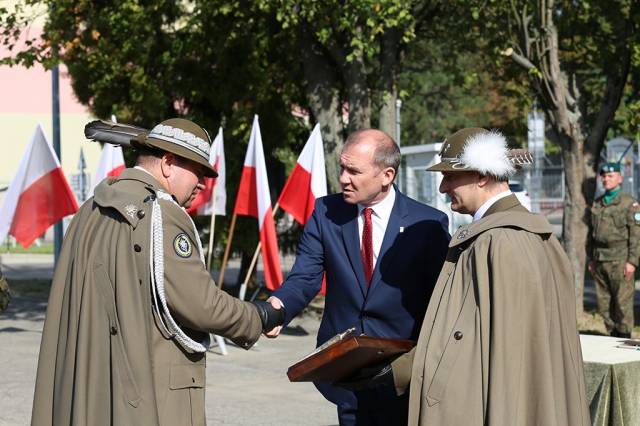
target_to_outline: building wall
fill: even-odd
[[[52,143],[52,115],[51,72],[37,64],[31,68],[0,66],[0,164],[0,188],[7,187],[14,175],[37,125],[41,123],[49,142]],[[84,125],[94,119],[84,106],[80,104],[74,96],[69,78],[66,73],[66,68],[61,65],[59,82],[61,155],[61,165],[69,182],[72,175],[78,173],[79,156],[82,148],[86,162],[86,171],[92,176],[97,168],[101,151],[100,144],[88,141],[84,137]],[[4,47],[0,45],[0,58],[11,55]],[[31,35],[40,33],[36,24],[29,29]],[[5,190],[0,195],[0,205],[4,200]],[[52,233],[49,229],[47,237]]]
[[[49,142],[52,143],[52,126],[51,73],[38,66],[31,68],[0,66],[0,91],[3,95],[0,104],[0,143],[3,148],[0,158],[0,185],[7,186],[15,172],[34,131],[38,123],[42,124]],[[69,79],[61,69],[60,88],[60,111],[61,161],[64,172],[68,177],[77,171],[78,162],[81,147],[84,153],[88,169],[92,171],[96,169],[101,151],[100,145],[86,140],[83,133],[84,125],[93,118],[73,95]]]

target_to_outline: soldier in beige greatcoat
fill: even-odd
[[[281,313],[264,302],[257,305],[235,299],[217,288],[205,267],[197,230],[185,210],[203,187],[203,176],[216,176],[208,161],[211,141],[205,130],[188,120],[171,118],[131,141],[139,153],[136,167],[125,171],[116,179],[105,180],[95,189],[95,196],[83,205],[69,226],[52,283],[39,358],[32,418],[32,425],[205,425],[205,357],[209,333],[221,335],[246,348],[254,344],[264,329],[269,330],[281,321]]]
[[[530,154],[519,150],[508,150],[503,135],[479,128],[462,129],[445,140],[440,154],[442,162],[427,169],[444,173],[440,191],[449,195],[452,210],[473,216],[473,222],[458,229],[451,239],[446,260],[429,303],[416,347],[387,366],[369,373],[370,385],[393,379],[398,394],[409,391],[409,425],[465,425],[585,426],[590,424],[579,338],[577,331],[573,279],[570,264],[546,219],[527,211],[509,190],[508,179],[518,165],[531,162]]]

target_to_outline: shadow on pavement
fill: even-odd
[[[7,320],[38,321],[43,321],[45,316],[47,304],[47,299],[39,296],[26,296],[14,295],[6,311],[0,314],[0,320]],[[23,331],[19,329],[9,330],[14,327],[7,327],[0,330],[0,332],[8,332]]]

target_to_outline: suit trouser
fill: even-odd
[[[408,420],[408,392],[398,397],[393,386],[384,386],[368,390],[354,392],[325,383],[314,383],[325,398],[337,405],[338,418],[340,426],[383,426],[406,425]]]
[[[625,262],[613,261],[605,261],[601,262],[596,262],[596,266],[594,276],[596,287],[597,305],[599,314],[603,317],[608,334],[629,334],[633,330],[634,318],[633,306],[634,304],[634,278],[632,277],[628,280],[624,278],[623,270]]]

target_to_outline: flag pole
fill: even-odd
[[[235,212],[232,216],[231,223],[229,229],[228,237],[222,262],[219,276],[218,280],[219,282],[219,286],[222,290],[224,283],[224,279],[225,271],[228,260],[232,240],[237,218],[237,214]]]
[[[60,125],[60,112],[59,89],[59,69],[57,63],[52,69],[52,125],[53,148],[61,164]],[[54,268],[56,265],[60,255],[64,233],[63,226],[63,218],[54,224]],[[53,53],[54,57],[57,56],[57,50],[56,46],[53,46]]]
[[[239,296],[238,296],[240,300],[244,300],[247,285],[250,278],[257,262],[257,257],[260,252],[261,248],[261,242],[259,241],[256,248],[250,265],[246,274],[245,279],[240,288],[239,292]],[[279,203],[276,203],[273,210],[272,217],[274,217],[279,209]]]
[[[214,184],[212,191],[211,215],[210,224],[210,229],[208,250],[207,257],[207,270],[211,272],[211,262],[213,250],[213,245],[215,226],[215,215],[216,199],[215,194],[217,185]]]
[[[207,270],[210,273],[212,253],[213,251],[213,238],[215,227],[215,208],[216,200],[215,196],[216,186],[215,184],[212,190],[212,198],[213,196],[211,207],[212,210],[211,215],[209,242],[207,257]],[[228,354],[228,352],[226,348],[226,344],[223,337],[215,334],[212,334],[213,337],[220,350],[222,355],[224,356]]]

